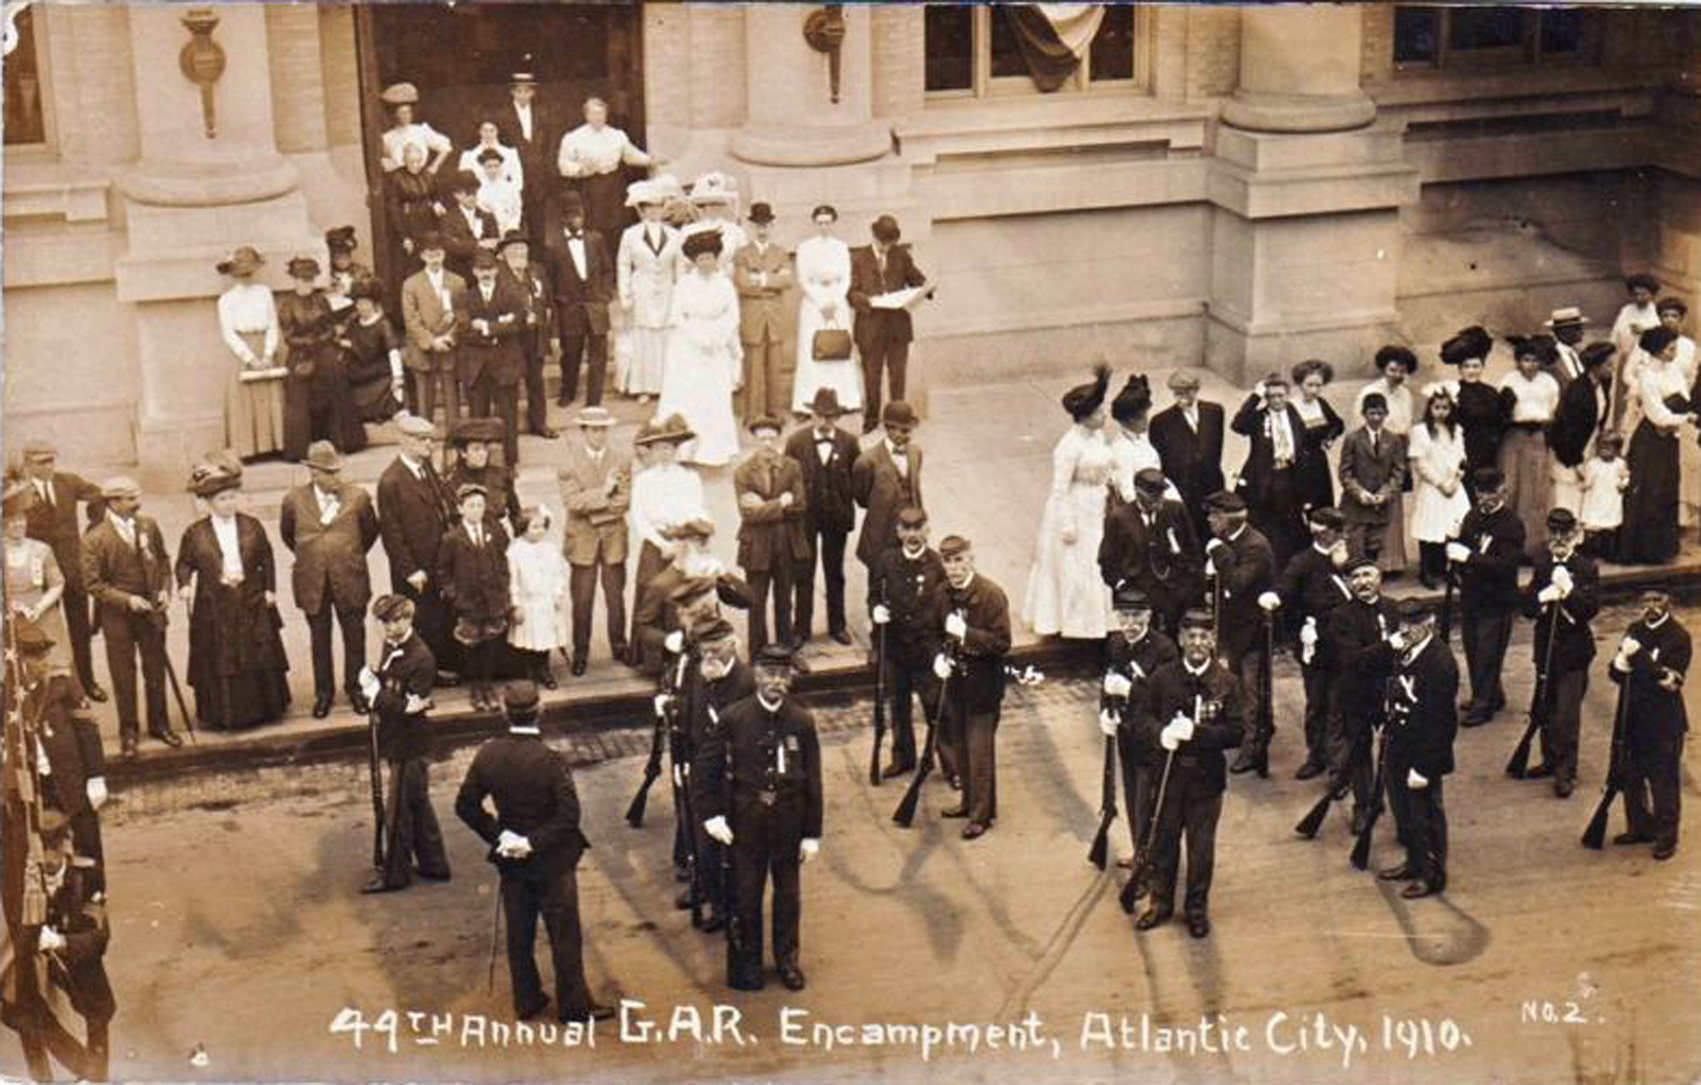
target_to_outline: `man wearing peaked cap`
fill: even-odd
[[[1148,467],[1134,474],[1132,501],[1120,505],[1108,515],[1096,559],[1102,579],[1112,588],[1130,587],[1139,589],[1150,599],[1157,627],[1173,635],[1182,611],[1200,592],[1203,557],[1189,514],[1179,501],[1165,496],[1169,485],[1159,470]]]
[[[756,689],[751,669],[738,659],[739,640],[730,622],[718,615],[698,624],[694,629],[695,663],[687,668],[679,691],[681,724],[687,733],[689,751],[700,752],[713,743],[725,743],[726,737],[721,716],[733,705],[754,695]],[[694,871],[696,889],[709,908],[701,929],[711,932],[726,926],[727,906],[724,845],[707,833],[699,817],[690,828],[696,837]],[[701,802],[701,783],[692,776],[693,804]]]
[[[1652,857],[1658,861],[1670,860],[1677,849],[1680,827],[1683,749],[1687,727],[1684,685],[1692,657],[1692,638],[1682,622],[1672,615],[1670,591],[1653,585],[1641,592],[1642,615],[1628,628],[1609,667],[1607,676],[1621,687],[1622,734],[1616,734],[1627,830],[1612,839],[1615,845],[1653,844]]]
[[[825,587],[828,633],[835,642],[846,645],[852,643],[846,620],[844,561],[848,536],[855,525],[854,469],[861,452],[856,437],[836,424],[843,412],[836,391],[828,387],[818,388],[809,404],[809,423],[797,429],[786,442],[785,454],[800,466],[806,507],[804,525],[810,548],[795,569],[794,644],[805,644],[813,634],[815,571],[818,556]]]
[[[873,243],[852,248],[848,300],[855,312],[853,331],[862,363],[865,391],[863,433],[872,432],[883,401],[882,386],[889,371],[891,400],[904,400],[909,345],[914,336],[912,318],[908,308],[876,308],[872,299],[899,290],[927,285],[927,278],[915,263],[909,247],[899,243],[900,232],[896,219],[884,214],[872,224]]]
[[[801,466],[781,451],[779,440],[782,423],[773,415],[761,415],[749,425],[757,446],[734,471],[733,482],[740,516],[737,563],[755,595],[748,626],[751,651],[758,651],[769,642],[768,601],[772,593],[775,639],[789,645],[793,634],[792,610],[793,577],[797,568],[811,553],[806,521],[807,499]]]
[[[1207,518],[1213,537],[1205,544],[1209,590],[1217,600],[1217,648],[1222,661],[1239,680],[1248,703],[1253,703],[1263,656],[1267,649],[1265,633],[1266,612],[1257,601],[1274,585],[1276,572],[1273,553],[1267,539],[1247,522],[1246,503],[1238,494],[1220,491],[1207,500]],[[1252,771],[1268,776],[1268,748],[1274,729],[1273,711],[1257,713],[1261,731],[1253,733],[1230,769],[1237,774]]]
[[[1500,674],[1519,603],[1517,580],[1520,556],[1525,546],[1525,528],[1518,515],[1506,504],[1505,477],[1497,467],[1483,467],[1473,475],[1476,492],[1475,505],[1463,520],[1457,539],[1446,544],[1447,557],[1458,577],[1462,640],[1471,689],[1471,700],[1461,724],[1469,728],[1487,723],[1506,704]]]
[[[1541,718],[1541,762],[1526,773],[1528,778],[1552,778],[1555,795],[1566,799],[1575,787],[1582,701],[1587,689],[1589,668],[1595,656],[1594,634],[1590,623],[1599,610],[1597,563],[1579,549],[1583,537],[1575,515],[1562,508],[1551,509],[1546,519],[1547,541],[1545,552],[1537,557],[1530,583],[1522,590],[1522,614],[1535,620],[1532,653],[1540,700],[1531,704],[1531,716]]]
[[[961,836],[972,841],[989,831],[997,815],[996,768],[996,739],[1005,685],[1005,661],[1011,645],[1011,626],[1008,599],[1001,586],[977,571],[971,543],[959,536],[947,536],[939,546],[948,581],[933,636],[942,647],[934,662],[934,675],[948,686],[943,696],[942,745],[951,752],[940,758],[949,771],[955,769],[962,784],[961,800],[956,806],[941,812],[942,817],[968,819]]]
[[[896,545],[882,553],[869,571],[867,605],[874,631],[875,652],[884,652],[890,706],[892,746],[882,778],[892,778],[910,772],[918,763],[912,716],[912,696],[920,699],[927,724],[939,726],[935,713],[938,702],[937,680],[932,669],[940,638],[939,612],[943,606],[946,578],[942,557],[928,546],[928,523],[925,511],[912,506],[900,510],[896,519]],[[946,775],[954,775],[954,762],[946,761]]]
[[[1374,733],[1381,725],[1384,709],[1384,689],[1390,662],[1384,645],[1399,623],[1395,605],[1381,593],[1381,573],[1374,560],[1362,555],[1346,560],[1337,579],[1348,595],[1326,610],[1307,676],[1318,674],[1327,690],[1325,740],[1326,759],[1334,767],[1327,786],[1332,794],[1343,795],[1350,789],[1353,796],[1352,827],[1355,833],[1362,827],[1373,799],[1375,753]]]
[[[739,335],[743,346],[743,416],[748,423],[762,413],[781,415],[790,407],[792,397],[791,372],[795,365],[792,341],[796,331],[796,305],[785,303],[797,281],[791,253],[770,238],[774,214],[768,202],[754,202],[749,210],[749,239],[732,254],[732,275],[740,303]]]
[[[1176,644],[1168,635],[1154,627],[1153,603],[1141,589],[1124,583],[1113,593],[1116,623],[1106,642],[1106,669],[1101,688],[1099,723],[1102,732],[1115,738],[1122,778],[1131,844],[1137,853],[1146,837],[1157,784],[1151,752],[1138,738],[1136,725],[1153,673],[1180,658]]]
[[[1436,635],[1433,606],[1423,600],[1407,599],[1399,606],[1400,627],[1389,641],[1387,653],[1391,658],[1391,680],[1387,685],[1384,732],[1383,775],[1389,808],[1394,817],[1397,840],[1405,845],[1405,862],[1378,872],[1379,879],[1407,882],[1400,895],[1409,900],[1440,892],[1446,887],[1447,823],[1443,797],[1443,777],[1454,770],[1453,745],[1457,729],[1458,672],[1449,645]]]
[[[99,486],[77,474],[57,469],[57,452],[53,442],[40,437],[27,440],[22,449],[21,482],[33,491],[35,500],[25,508],[25,536],[46,544],[52,550],[65,584],[60,603],[65,617],[70,650],[79,683],[88,699],[104,703],[108,696],[95,679],[92,665],[90,601],[82,569],[82,531],[78,518],[78,505],[84,505],[90,526],[100,521],[104,507]]]
[[[1304,730],[1307,754],[1295,778],[1303,780],[1323,774],[1329,764],[1329,711],[1334,673],[1317,651],[1332,611],[1351,597],[1345,571],[1349,553],[1343,533],[1344,517],[1333,507],[1318,507],[1309,511],[1306,518],[1312,544],[1290,557],[1270,592],[1258,600],[1262,608],[1279,609],[1287,630],[1297,638],[1305,695]]]

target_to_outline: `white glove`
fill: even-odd
[[[38,949],[43,952],[54,951],[65,947],[66,939],[52,926],[43,926],[40,931],[38,941]]]
[[[496,854],[505,858],[523,858],[530,855],[532,851],[532,847],[527,837],[508,830],[501,830],[496,848]]]
[[[820,849],[820,840],[815,838],[805,838],[801,840],[799,857],[800,863],[805,862],[817,855]]]
[[[1128,697],[1132,690],[1132,681],[1124,676],[1113,672],[1106,675],[1103,684],[1103,690],[1106,695],[1114,697]]]
[[[1180,730],[1177,723],[1173,721],[1160,732],[1160,745],[1167,751],[1175,751],[1181,743]]]
[[[954,611],[945,618],[945,630],[947,635],[961,640],[966,636],[967,628],[966,621],[960,613]]]
[[[1557,584],[1552,584],[1537,593],[1538,602],[1545,604],[1555,603],[1563,598],[1564,594]]]
[[[673,699],[670,694],[658,693],[654,698],[653,704],[656,715],[661,716],[665,715],[669,708]]]
[[[1350,557],[1350,548],[1344,539],[1337,539],[1329,551],[1332,564],[1337,567],[1344,566]]]
[[[724,846],[729,846],[733,843],[734,835],[724,816],[716,816],[704,822],[705,832],[712,838]]]
[[[667,634],[664,640],[664,647],[670,652],[677,654],[683,650],[684,644],[684,639],[683,632],[679,630],[675,630]]]
[[[936,655],[933,666],[933,672],[940,680],[948,680],[952,673],[952,667],[949,659],[944,654]]]
[[[87,798],[92,808],[98,811],[106,802],[108,798],[108,790],[104,776],[96,776],[87,779],[86,790]]]
[[[1308,617],[1303,624],[1299,634],[1299,638],[1302,644],[1308,646],[1313,646],[1319,641],[1319,635],[1314,617]]]
[[[1414,768],[1408,770],[1408,775],[1406,781],[1408,788],[1421,790],[1428,786],[1429,780]]]
[[[1569,596],[1575,587],[1574,580],[1569,569],[1564,566],[1555,566],[1551,573],[1551,583],[1560,589],[1561,597]]]
[[[1184,742],[1192,740],[1194,732],[1194,721],[1178,711],[1172,719],[1171,726],[1177,727],[1179,739]]]
[[[1221,538],[1211,538],[1205,545],[1206,553],[1214,558],[1214,555],[1220,550],[1225,551],[1229,549],[1226,543]]]
[[[417,570],[406,578],[407,582],[417,591],[423,591],[428,581],[428,574],[422,570]]]
[[[358,684],[364,696],[369,702],[377,697],[381,688],[381,684],[369,667],[363,667],[358,677]]]
[[[872,622],[876,625],[883,625],[890,622],[890,609],[883,604],[876,604],[871,611]]]
[[[1449,541],[1446,545],[1446,555],[1449,560],[1455,562],[1465,562],[1469,560],[1471,553],[1470,548],[1462,543]]]
[[[1118,720],[1116,714],[1107,709],[1102,709],[1098,715],[1098,724],[1102,734],[1108,737],[1114,737],[1118,730]]]
[[[1273,612],[1281,606],[1281,600],[1278,594],[1272,591],[1267,591],[1260,594],[1257,601],[1259,606],[1267,612]]]
[[[1627,636],[1622,639],[1619,649],[1619,654],[1627,658],[1636,654],[1641,650],[1642,646],[1638,640],[1631,636]]]
[[[1216,566],[1213,559],[1208,556],[1205,564],[1204,571],[1206,578],[1214,578],[1217,574]]]

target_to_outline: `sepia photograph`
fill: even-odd
[[[1701,1079],[1701,853],[1680,842],[1701,769],[1686,743],[1701,596],[1701,5],[619,0],[4,0],[0,174],[3,752],[0,769],[0,1082],[1133,1082],[1142,1085],[1687,1085]]]

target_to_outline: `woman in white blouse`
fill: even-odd
[[[1353,416],[1358,423],[1363,423],[1362,403],[1369,394],[1380,394],[1386,404],[1387,414],[1383,427],[1384,431],[1392,434],[1405,435],[1410,432],[1414,415],[1414,403],[1412,393],[1407,381],[1417,367],[1416,355],[1407,348],[1388,344],[1377,351],[1373,362],[1382,375],[1366,384],[1355,398]]]
[[[657,406],[658,415],[680,414],[697,436],[680,451],[682,461],[711,466],[725,466],[739,451],[738,427],[731,400],[741,372],[740,307],[735,288],[718,263],[722,247],[719,233],[702,231],[682,239],[681,252],[688,267],[673,288],[670,328],[661,392]]]
[[[1612,342],[1618,349],[1617,373],[1612,396],[1618,429],[1622,432],[1632,432],[1639,418],[1639,370],[1641,359],[1637,341],[1643,332],[1660,324],[1660,317],[1654,303],[1661,285],[1652,275],[1640,273],[1627,277],[1625,285],[1629,298],[1616,315],[1611,334]]]
[[[1098,366],[1094,382],[1070,388],[1061,401],[1074,423],[1053,448],[1051,486],[1038,534],[1035,559],[1030,572],[1024,612],[1029,625],[1038,635],[1098,640],[1106,635],[1111,608],[1111,593],[1096,563],[1103,533],[1107,493],[1115,463],[1104,433],[1106,415],[1104,404],[1110,374],[1107,366]]]
[[[701,477],[692,469],[677,462],[679,447],[694,436],[681,417],[655,418],[642,424],[633,441],[641,465],[632,478],[628,517],[631,535],[639,547],[630,644],[634,653],[641,650],[638,620],[648,585],[664,567],[673,544],[664,536],[671,528],[696,518],[708,519]]]
[[[280,328],[272,290],[252,280],[265,261],[252,246],[241,246],[216,267],[232,283],[216,302],[221,338],[235,359],[225,383],[225,445],[243,459],[282,451],[284,444],[284,404],[283,371],[276,358],[280,342]]]
[[[1525,528],[1525,553],[1532,560],[1546,550],[1546,519],[1551,506],[1552,484],[1551,453],[1546,442],[1546,432],[1558,408],[1560,393],[1558,382],[1542,368],[1557,360],[1556,343],[1550,335],[1509,338],[1517,367],[1503,378],[1499,386],[1508,424],[1498,451],[1499,466],[1505,477],[1507,505],[1517,513]]]
[[[621,166],[650,166],[653,161],[651,156],[637,147],[623,130],[608,124],[607,103],[593,96],[583,104],[586,123],[564,134],[558,148],[557,167],[562,177],[578,183],[586,210],[586,224],[603,234],[611,250],[616,245],[623,221]]]
[[[1695,405],[1689,401],[1690,389],[1677,359],[1677,334],[1669,328],[1656,327],[1642,333],[1638,343],[1645,360],[1641,368],[1638,395],[1642,417],[1631,441],[1628,456],[1630,483],[1624,498],[1619,560],[1627,564],[1659,564],[1671,562],[1678,553],[1678,514],[1680,474],[1679,439],[1682,426],[1696,424]]]
[[[817,233],[799,243],[795,257],[796,273],[801,295],[797,328],[797,357],[794,384],[794,411],[805,414],[818,389],[832,388],[845,412],[860,411],[863,401],[861,371],[853,350],[842,359],[816,359],[814,351],[815,334],[822,329],[843,330],[849,338],[852,316],[847,297],[850,280],[850,254],[848,245],[832,233],[839,214],[830,204],[815,207],[811,216]]]
[[[1433,386],[1421,421],[1409,434],[1409,461],[1415,482],[1411,529],[1420,549],[1420,577],[1425,587],[1436,588],[1446,573],[1445,543],[1456,538],[1470,503],[1464,485],[1466,456],[1463,432],[1453,417],[1454,401],[1444,384]]]
[[[382,102],[391,109],[393,124],[381,136],[381,167],[386,172],[393,172],[403,167],[403,148],[410,143],[416,143],[425,148],[430,156],[427,170],[435,175],[453,149],[452,141],[429,124],[414,119],[419,97],[417,88],[412,83],[398,83],[384,89],[380,96]]]
[[[479,164],[479,157],[485,150],[494,150],[501,156],[502,164],[500,178],[517,189],[523,188],[524,182],[523,165],[517,149],[500,143],[500,130],[496,122],[486,119],[479,123],[476,143],[460,153],[457,169],[483,176],[484,171]]]

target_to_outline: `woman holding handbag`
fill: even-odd
[[[847,298],[850,280],[850,256],[848,244],[832,235],[838,212],[830,204],[816,207],[811,216],[818,232],[800,243],[794,260],[801,297],[797,329],[797,361],[794,381],[793,410],[806,415],[818,389],[831,388],[837,395],[843,411],[859,412],[863,402],[860,366],[855,362],[851,328],[852,313]]]

